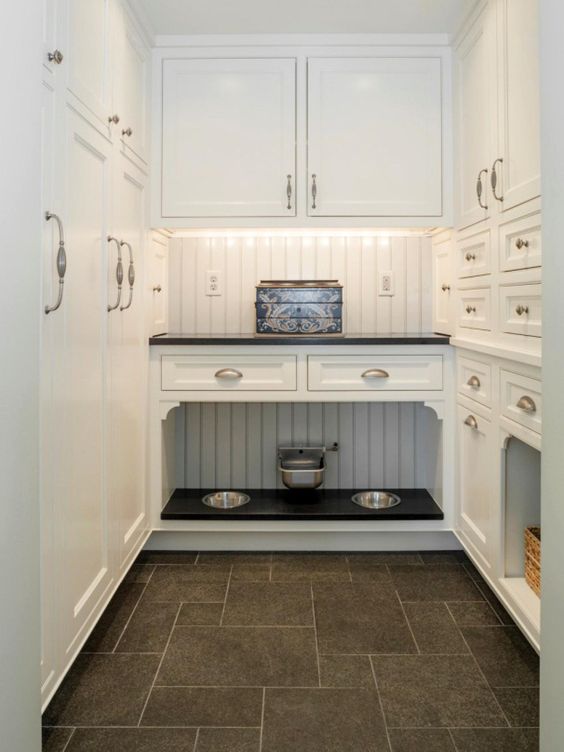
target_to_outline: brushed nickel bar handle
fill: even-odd
[[[129,299],[127,305],[123,306],[120,306],[120,311],[124,311],[131,307],[133,298],[133,292],[135,281],[135,271],[134,262],[133,251],[132,247],[130,243],[126,241],[120,241],[120,247],[126,246],[129,251],[128,284],[129,282]]]
[[[233,380],[239,379],[243,378],[243,373],[236,369],[230,368],[221,369],[215,373],[215,378]]]
[[[107,311],[110,312],[118,308],[121,301],[121,297],[123,278],[123,268],[121,248],[121,244],[118,239],[108,234],[107,239],[107,243],[115,242],[118,250],[118,259],[116,267],[116,278],[118,294],[115,305],[107,305]]]
[[[493,194],[495,199],[501,202],[505,201],[502,195],[498,197],[496,190],[498,181],[496,167],[497,164],[503,164],[503,158],[497,158],[494,162],[492,168],[490,179]]]
[[[287,197],[287,210],[291,210],[292,206],[291,200],[292,198],[292,175],[288,173],[287,178],[287,187],[286,191]]]
[[[64,281],[67,265],[67,261],[64,237],[64,230],[62,222],[59,216],[51,212],[47,211],[44,218],[48,221],[53,219],[57,222],[59,237],[59,243],[56,262],[58,277],[58,294],[56,302],[52,305],[46,305],[44,311],[46,315],[57,310],[62,304],[64,289]]]
[[[478,423],[476,419],[473,415],[469,415],[464,421],[464,425],[468,426],[474,430],[478,430]]]
[[[525,412],[530,414],[535,413],[537,409],[536,404],[532,398],[525,395],[520,398],[516,404],[517,407]]]
[[[369,369],[362,373],[361,378],[389,378],[390,374],[386,370],[382,369]]]
[[[480,379],[475,375],[473,375],[468,379],[467,384],[469,386],[474,389],[479,389],[481,385]]]
[[[487,210],[488,206],[482,202],[483,187],[482,178],[482,174],[488,174],[488,169],[482,169],[479,173],[477,180],[476,187],[477,197],[479,205],[482,209]]]
[[[311,191],[312,195],[312,209],[317,209],[316,201],[317,195],[317,176],[316,174],[312,174],[312,187]]]

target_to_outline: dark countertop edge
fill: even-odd
[[[419,334],[392,334],[386,335],[373,335],[353,334],[340,337],[318,337],[294,336],[290,337],[270,336],[263,336],[257,337],[251,334],[231,335],[233,336],[217,335],[165,334],[149,337],[149,345],[156,346],[195,345],[210,345],[223,346],[232,345],[259,346],[270,345],[301,346],[340,346],[363,345],[450,345],[450,336],[429,333]]]
[[[383,511],[379,512],[369,512],[363,515],[359,515],[354,513],[337,515],[333,514],[292,514],[288,513],[280,514],[263,514],[251,513],[241,514],[236,517],[228,512],[175,514],[161,513],[161,520],[173,521],[177,520],[214,520],[223,521],[227,520],[252,521],[341,521],[426,521],[444,520],[444,513],[402,514]]]

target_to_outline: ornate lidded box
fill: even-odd
[[[343,286],[336,280],[265,280],[256,286],[256,335],[314,335],[337,336],[342,335]]]

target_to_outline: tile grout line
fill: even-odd
[[[228,579],[224,598],[222,611],[219,624],[219,628],[223,626],[223,622],[227,601],[229,591],[230,587],[233,569],[234,565],[231,565]]]
[[[265,713],[265,705],[266,691],[266,687],[263,687],[262,698],[261,720],[259,742],[259,748],[258,752],[262,752],[263,742],[264,721]]]
[[[145,711],[154,688],[156,684],[156,681],[169,646],[182,608],[182,603],[179,603],[175,619],[172,626],[169,636],[158,665],[146,699],[140,714],[137,726],[139,728]]]
[[[192,752],[196,752],[198,744],[200,732],[200,727],[198,727],[196,731],[196,732],[193,749]]]
[[[390,752],[392,751],[392,745],[389,732],[388,725],[381,696],[375,671],[373,662],[371,656],[369,656],[369,660],[376,693],[378,698],[378,702],[384,723],[388,745]]]
[[[153,567],[153,570],[144,586],[144,587],[128,619],[117,640],[111,653],[115,654],[118,646],[135,613],[136,613],[143,597],[152,578],[155,570]]]
[[[451,728],[447,728],[448,733],[452,742],[455,752],[458,752],[458,747],[457,745],[453,734]]]
[[[318,673],[318,684],[321,688],[321,680],[320,659],[319,646],[318,639],[316,617],[315,612],[315,606],[313,589],[313,585],[314,584],[310,583],[310,591],[312,612],[313,624],[315,638],[316,648],[317,665]]]
[[[62,749],[61,752],[65,752],[69,747],[71,741],[76,732],[76,728],[77,727],[73,728],[69,737],[66,743]]]
[[[397,589],[395,589],[394,592],[403,614],[407,624],[410,633],[414,642],[415,646],[417,650],[417,654],[423,654],[416,639],[410,622],[403,604],[400,597]],[[391,574],[388,569],[390,576],[391,579]],[[393,578],[392,581],[393,584]]]

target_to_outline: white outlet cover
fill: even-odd
[[[378,285],[378,296],[394,296],[395,292],[394,275],[392,271],[383,271],[379,272]]]
[[[223,283],[222,274],[220,271],[210,270],[205,271],[205,292],[206,296],[221,296],[223,293]]]

